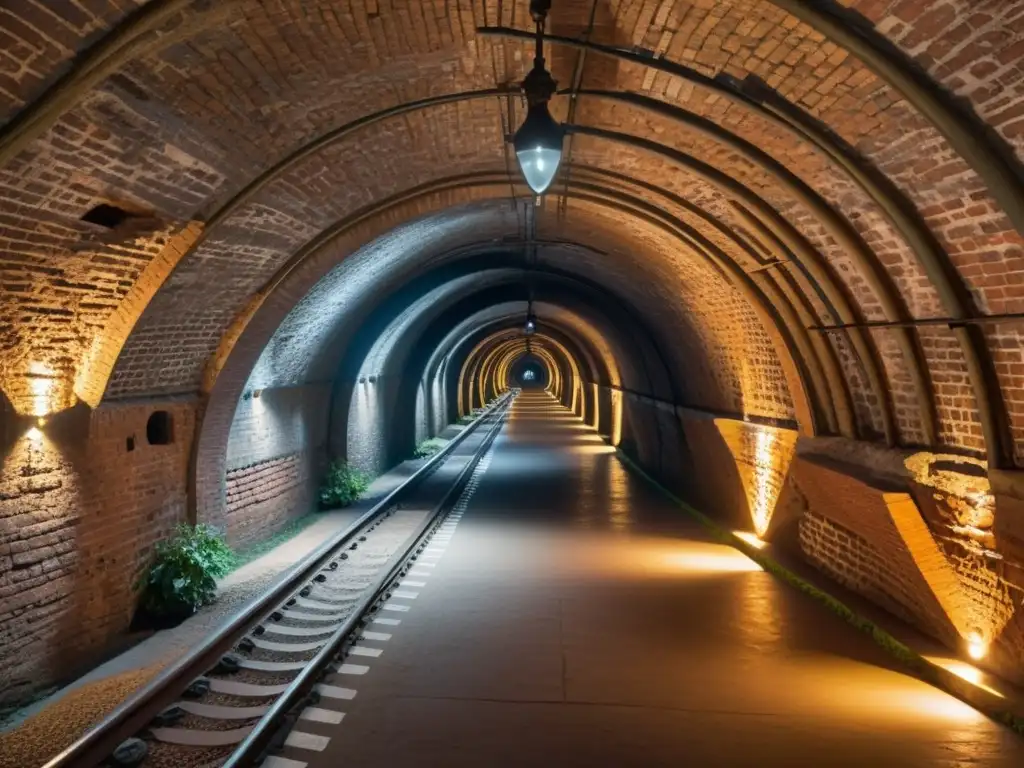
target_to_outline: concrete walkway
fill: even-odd
[[[340,724],[300,721],[302,731],[321,738],[294,737],[282,757],[318,768],[345,764],[370,768],[548,766],[901,766],[1024,766],[1024,742],[952,697],[896,671],[879,648],[808,598],[781,584],[737,551],[709,542],[688,518],[625,468],[595,434],[543,393],[522,395],[462,518],[434,545],[391,602],[399,606],[363,645],[384,650],[380,657],[360,659],[369,666]]]

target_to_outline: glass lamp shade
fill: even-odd
[[[529,187],[537,194],[541,194],[549,187],[557,172],[561,157],[561,149],[546,149],[542,147],[537,147],[516,152],[517,157],[524,176]]]
[[[515,135],[513,142],[519,164],[527,183],[536,194],[542,194],[551,184],[557,172],[561,159],[564,130],[551,116],[545,102],[530,107],[525,121]]]

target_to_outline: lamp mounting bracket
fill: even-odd
[[[535,23],[539,24],[543,24],[550,9],[551,5],[551,0],[531,0],[530,7],[530,14]]]

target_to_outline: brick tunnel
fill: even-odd
[[[397,470],[424,441],[445,436],[514,388],[556,404],[624,461],[727,532],[736,531],[809,580],[896,621],[1011,687],[1024,685],[1024,4],[1022,0],[553,0],[541,39],[556,89],[549,110],[565,134],[557,176],[541,196],[525,183],[511,139],[529,112],[521,85],[534,62],[535,30],[527,0],[29,0],[0,7],[0,686],[0,706],[17,706],[101,663],[132,640],[139,584],[156,546],[182,524],[215,526],[240,553],[263,546],[312,512],[328,465],[340,459],[374,478]]]

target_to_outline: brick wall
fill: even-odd
[[[78,671],[100,657],[127,630],[135,603],[133,585],[147,563],[153,545],[186,518],[186,480],[195,406],[185,402],[154,402],[103,406],[91,412],[84,405],[50,418],[37,440],[27,435],[30,422],[13,418],[8,409],[0,490],[0,701],[14,700]],[[167,411],[172,418],[173,440],[169,445],[149,445],[146,432],[147,418],[157,409]]]
[[[258,398],[252,389],[239,401],[228,439],[226,482],[226,519],[228,538],[233,546],[244,548],[268,537],[291,520],[315,508],[317,487],[326,464],[327,427],[330,392],[330,385],[306,385],[258,390]]]
[[[266,539],[292,519],[313,509],[316,504],[316,490],[322,462],[313,460],[308,452],[299,452],[278,458],[270,459],[228,471],[226,483],[226,503],[229,539],[233,546],[243,548]]]
[[[798,530],[800,548],[808,561],[841,584],[867,597],[897,616],[913,624],[916,617],[926,613],[922,608],[913,589],[908,589],[904,572],[890,560],[868,539],[827,518],[808,511],[799,519]],[[956,639],[946,632],[948,640]]]

